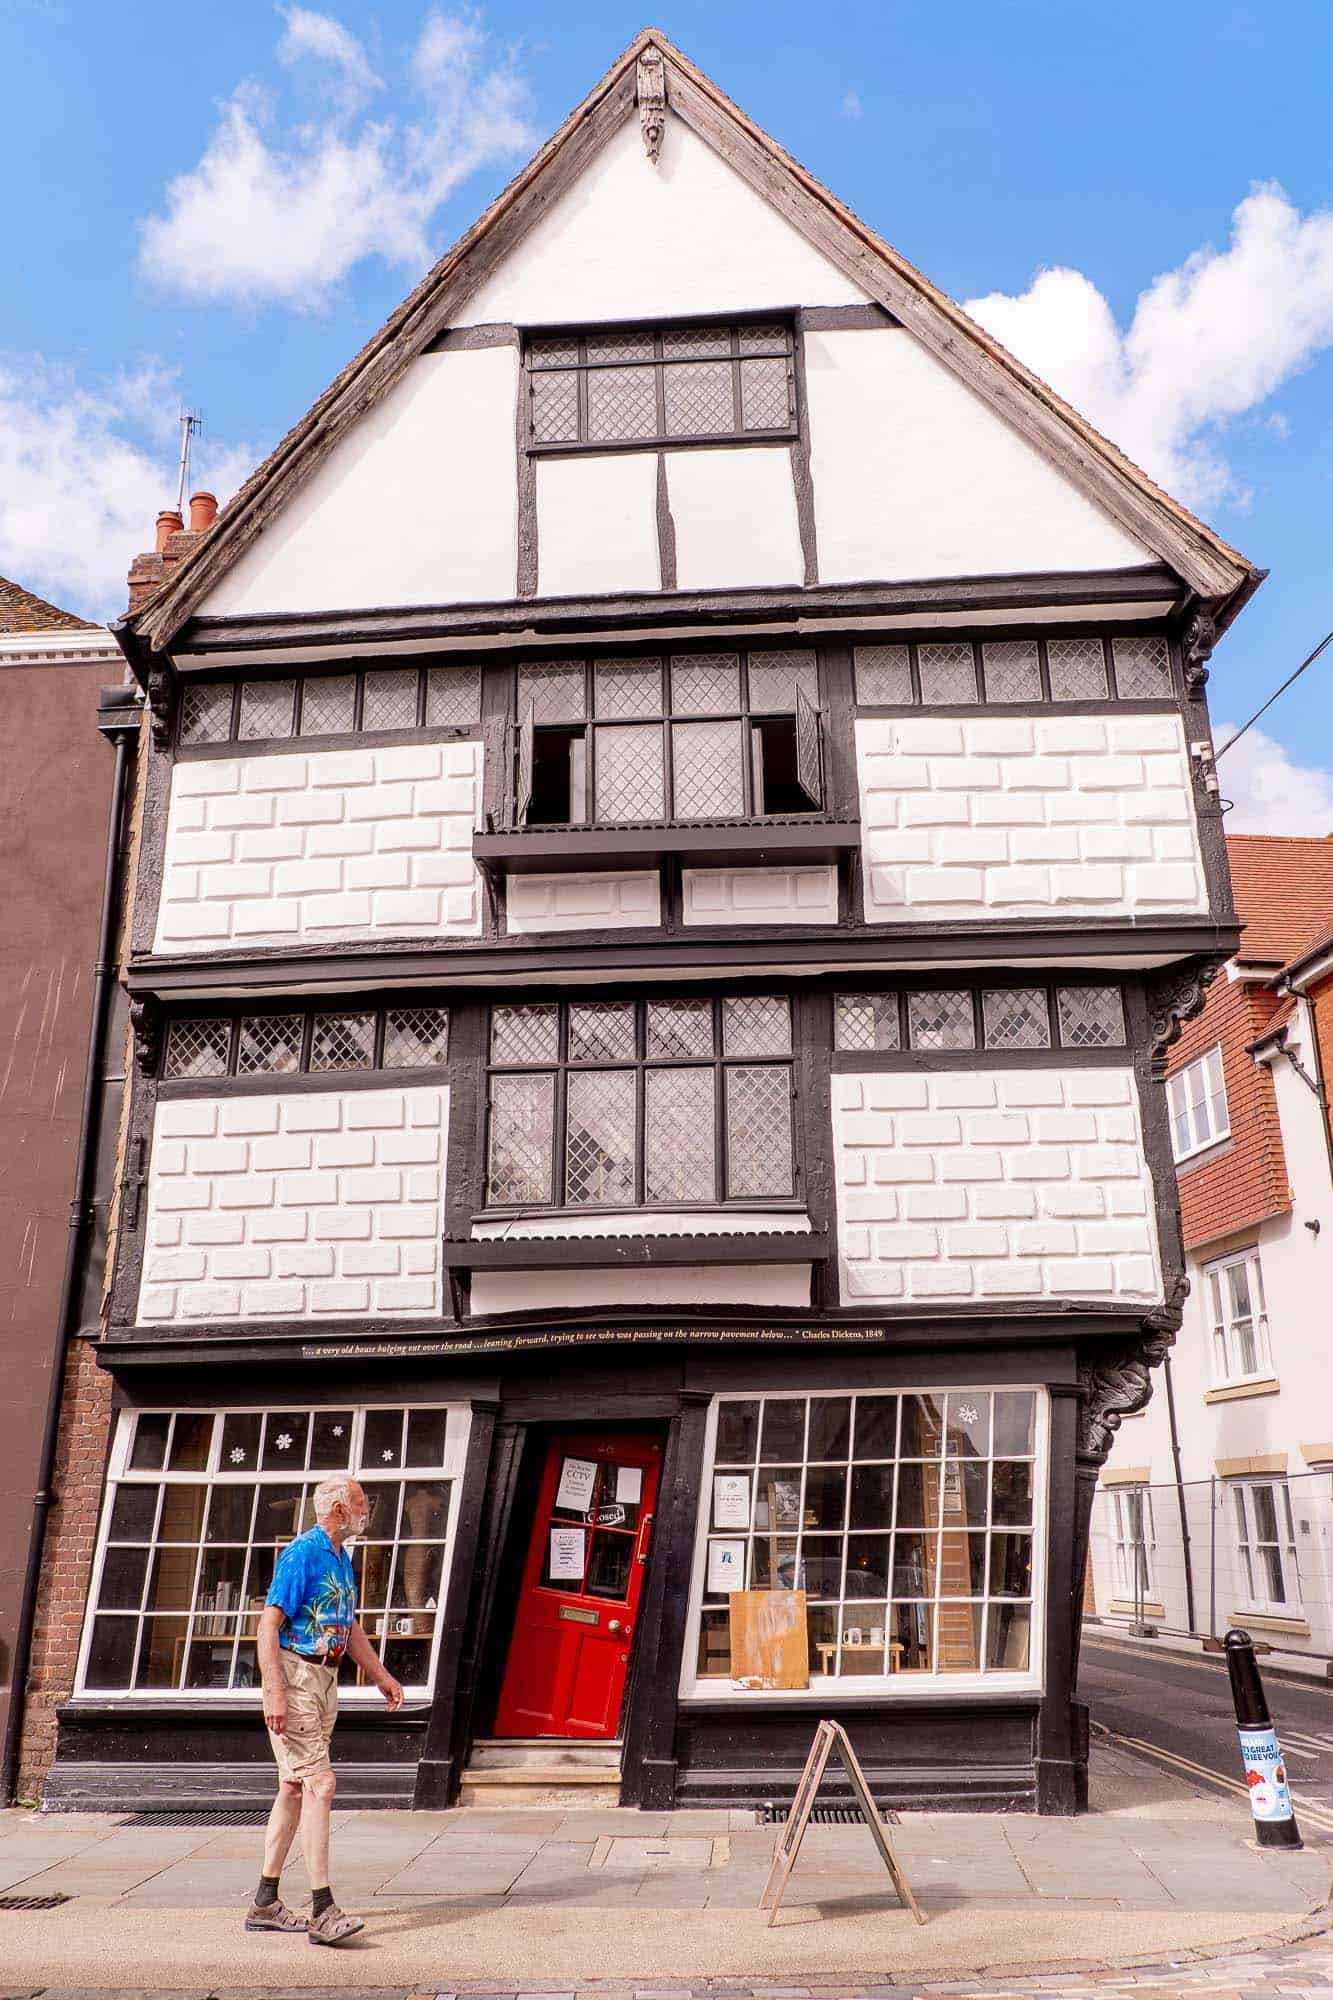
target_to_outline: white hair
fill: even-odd
[[[336,1474],[325,1479],[316,1487],[313,1497],[313,1506],[316,1519],[321,1521],[329,1517],[335,1508],[341,1506],[350,1511],[352,1489],[358,1483],[346,1474]]]

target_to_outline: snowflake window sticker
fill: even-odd
[[[979,1412],[977,1408],[970,1404],[961,1404],[959,1410],[959,1417],[962,1423],[970,1425],[978,1420]]]
[[[291,1434],[285,1432],[278,1435],[275,1442],[277,1449],[284,1451],[290,1448],[293,1440]]]
[[[395,1453],[389,1448],[385,1448],[381,1454],[382,1461],[386,1463],[391,1463]]]
[[[245,1462],[246,1454],[244,1448],[237,1446],[232,1448],[230,1455],[230,1462],[235,1465]]]
[[[344,1434],[344,1426],[335,1424],[332,1428],[332,1435],[336,1438],[341,1438]]]

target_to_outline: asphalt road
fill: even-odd
[[[1089,1705],[1092,1720],[1114,1733],[1139,1739],[1235,1781],[1242,1776],[1227,1669],[1223,1660],[1213,1655],[1166,1652],[1128,1642],[1110,1642],[1085,1631],[1081,1647],[1078,1693]],[[1269,1706],[1287,1762],[1294,1803],[1304,1800],[1333,1814],[1333,1683],[1328,1689],[1271,1674],[1264,1677]]]

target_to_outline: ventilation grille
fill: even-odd
[[[26,1912],[52,1909],[72,1900],[71,1896],[63,1891],[37,1895],[0,1895],[0,1912]]]
[[[244,1827],[265,1825],[269,1816],[270,1807],[259,1805],[251,1807],[138,1811],[119,1822],[122,1826],[139,1828]]]
[[[864,1824],[860,1808],[852,1804],[826,1804],[814,1806],[807,1817],[810,1824]],[[758,1823],[762,1825],[785,1824],[790,1815],[791,1807],[789,1803],[768,1802],[757,1809]],[[898,1813],[888,1809],[882,1809],[879,1815],[882,1823],[892,1825],[899,1824]]]

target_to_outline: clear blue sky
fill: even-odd
[[[119,577],[167,492],[171,423],[183,398],[204,410],[203,472],[224,483],[271,446],[458,233],[650,17],[593,0],[560,10],[501,0],[470,16],[408,0],[168,8],[135,0],[7,0],[1,155],[5,284],[0,299],[0,570],[96,615],[119,609]],[[1333,622],[1328,560],[1333,412],[1333,164],[1327,138],[1333,11],[1326,5],[1123,1],[1115,10],[1043,3],[738,5],[676,0],[657,9],[657,24],[838,194],[958,299],[1005,295],[987,319],[1147,460],[1272,576],[1214,663],[1214,716],[1238,722]],[[1247,824],[1277,799],[1275,830],[1322,831],[1333,825],[1333,666],[1320,662],[1265,725],[1306,774],[1247,766]],[[1286,200],[1271,195],[1233,219],[1255,183],[1279,183]],[[1135,322],[1139,298],[1165,272],[1177,278]],[[1028,295],[1048,266],[1082,275]]]

